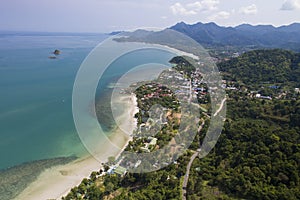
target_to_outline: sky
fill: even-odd
[[[286,25],[296,22],[300,22],[300,0],[197,0],[187,0],[183,1],[177,0],[0,0],[0,30],[15,31],[32,31],[55,32],[108,32],[122,30],[134,30],[140,28],[150,27],[163,28],[169,27],[181,21],[191,24],[199,22],[214,22],[222,26],[234,26],[245,23],[256,25],[259,24],[270,24],[276,26]]]

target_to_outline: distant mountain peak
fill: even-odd
[[[178,23],[176,24],[178,25],[188,25],[184,22],[182,21]]]
[[[207,23],[203,23],[199,22],[194,24],[188,24],[181,22],[169,28],[185,34],[192,38],[201,44],[205,45],[232,46],[255,46],[263,48],[281,48],[292,49],[296,51],[300,51],[300,23],[294,23],[290,25],[278,27],[278,28],[271,25],[260,25],[242,24],[235,27],[224,27],[220,26],[213,22]]]
[[[253,25],[245,23],[243,24],[241,24],[234,27],[234,28],[241,27],[253,27]]]
[[[289,25],[285,25],[279,27],[289,27],[300,26],[300,23],[296,22],[293,23]]]
[[[208,22],[210,23],[206,23],[203,25],[210,26],[219,26],[214,22]]]

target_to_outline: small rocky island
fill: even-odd
[[[57,59],[57,56],[61,54],[61,51],[57,49],[55,50],[53,50],[55,51],[51,53],[55,55],[52,55],[47,58],[52,59]]]
[[[60,55],[61,53],[61,51],[57,49],[52,53],[55,55]]]

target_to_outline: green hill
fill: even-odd
[[[260,50],[252,51],[245,53],[238,58],[234,58],[228,61],[224,62],[218,64],[219,70],[226,73],[226,78],[230,78],[241,81],[246,84],[250,84],[271,83],[284,83],[288,82],[295,87],[299,87],[300,77],[300,54],[289,51],[276,49],[274,50]]]

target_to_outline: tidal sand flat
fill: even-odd
[[[56,166],[46,170],[17,197],[16,199],[22,200],[27,199],[33,200],[48,199],[59,199],[64,196],[75,186],[79,185],[83,178],[87,178],[94,171],[99,171],[101,167],[101,163],[106,162],[110,156],[118,157],[125,147],[130,139],[130,136],[126,134],[119,128],[115,128],[108,136],[105,140],[100,139],[106,142],[101,142],[101,151],[96,157],[96,158],[91,155],[83,158],[78,159],[70,163],[63,165]],[[125,112],[117,119],[121,124],[122,128],[126,128],[125,132],[132,132],[136,127],[136,120],[134,119],[134,115],[137,111],[136,100],[134,95],[129,95],[121,97],[119,101],[126,109],[124,109]]]
[[[91,171],[98,171],[100,167],[99,162],[92,157],[87,157],[75,161],[70,163],[66,165],[61,165],[47,169],[19,195],[14,199],[24,200],[29,199],[33,200],[44,199],[57,199],[66,193],[70,189],[74,186],[78,184],[83,178],[88,177]]]
[[[73,161],[78,158],[74,157],[61,157],[63,158],[58,158],[41,160],[32,162],[24,163],[24,164],[9,168],[5,170],[1,170],[0,173],[0,188],[1,200],[10,200],[14,198],[23,190],[33,181],[37,179],[37,178],[44,170],[54,166],[66,164]]]

